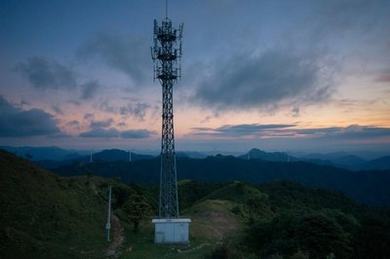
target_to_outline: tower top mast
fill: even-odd
[[[168,0],[165,0],[165,18],[168,19]]]

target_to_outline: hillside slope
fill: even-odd
[[[103,250],[107,246],[104,235],[104,229],[106,217],[106,203],[105,199],[108,181],[100,178],[92,177],[62,178],[41,169],[24,160],[0,150],[0,241],[0,258],[98,258],[103,257]],[[124,186],[120,188],[128,188]]]

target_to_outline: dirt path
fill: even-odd
[[[119,218],[115,215],[113,213],[112,217],[111,230],[111,242],[105,253],[106,256],[112,258],[118,258],[120,254],[119,252],[119,248],[120,248],[124,240],[124,229],[120,222]]]

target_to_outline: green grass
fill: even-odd
[[[189,217],[193,221],[190,225],[190,244],[186,246],[156,245],[153,240],[154,236],[154,227],[151,222],[151,218],[143,222],[138,233],[134,233],[131,225],[123,218],[124,214],[119,211],[118,214],[121,215],[121,221],[125,228],[125,242],[121,251],[121,258],[204,258],[211,255],[212,252],[219,243],[233,232],[238,233],[243,227],[240,217],[232,213],[231,210],[236,204],[234,202],[225,200],[206,200],[201,201],[190,208],[183,211],[183,217]]]
[[[242,223],[242,219],[238,216],[233,213],[232,210],[236,204],[233,202],[225,200],[205,200],[196,204],[192,207],[185,211],[189,215],[192,220],[191,229],[192,237],[207,240],[208,242],[215,243],[221,240],[228,235],[232,233],[241,229]]]
[[[215,244],[210,242],[209,240],[191,236],[189,246],[158,245],[154,244],[154,229],[150,218],[150,220],[143,222],[138,233],[134,233],[131,226],[124,222],[125,232],[125,241],[122,249],[120,258],[126,259],[129,258],[146,258],[144,259],[153,258],[175,258],[179,259],[190,258],[203,258],[211,253],[215,246]]]
[[[5,152],[0,151],[0,238],[0,258],[23,258],[27,256],[33,258],[102,258],[107,244],[104,237],[104,228],[106,217],[106,202],[105,198],[108,182],[110,182],[115,186],[127,187],[116,182],[93,177],[62,178],[36,167],[28,162]]]
[[[239,203],[245,202],[250,198],[256,197],[264,200],[268,198],[268,195],[262,192],[258,189],[247,184],[237,181],[234,182],[226,185],[218,189],[204,197],[203,200],[212,199],[219,199],[228,200]]]

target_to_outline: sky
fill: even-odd
[[[168,15],[176,26],[184,22],[182,78],[174,87],[174,101],[176,149],[181,150],[242,152],[254,147],[266,150],[316,152],[355,151],[390,152],[390,1],[370,0],[264,1],[258,0],[169,0]],[[28,0],[7,0],[0,3],[0,145],[25,146],[56,146],[75,149],[92,149],[115,148],[138,150],[159,150],[161,134],[161,85],[153,80],[153,65],[150,53],[153,36],[153,19],[161,20],[164,15],[164,0],[96,0],[92,1]]]

